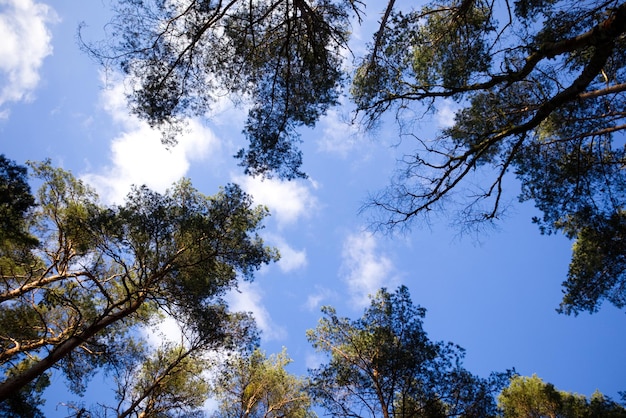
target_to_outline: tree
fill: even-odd
[[[569,418],[602,417],[626,417],[626,409],[597,392],[593,394],[590,401],[584,396],[558,390],[551,384],[544,382],[534,374],[533,377],[513,376],[510,381],[509,386],[503,389],[498,399],[503,418]]]
[[[298,418],[312,418],[317,416],[310,409],[311,402],[306,390],[306,381],[287,372],[285,368],[291,361],[285,349],[280,353],[266,357],[265,353],[257,348],[251,352],[231,355],[216,372],[216,377],[213,386],[213,391],[218,401],[218,411],[213,414],[213,418],[277,418],[281,417]]]
[[[278,257],[276,251],[266,247],[258,234],[266,209],[253,206],[250,197],[231,184],[212,197],[203,196],[184,179],[163,195],[142,187],[134,188],[123,206],[106,208],[100,205],[94,192],[68,172],[52,168],[49,163],[33,163],[32,167],[36,178],[43,182],[37,197],[37,208],[27,217],[41,245],[34,251],[38,262],[22,265],[19,274],[2,274],[0,281],[0,367],[7,377],[0,383],[0,402],[8,400],[55,369],[62,370],[74,391],[81,393],[92,370],[98,367],[116,364],[124,355],[128,339],[137,329],[153,322],[161,311],[171,315],[196,334],[206,347],[221,347],[228,343],[233,331],[232,318],[221,295],[237,284],[238,278],[252,279],[254,270]]]
[[[173,126],[182,115],[205,114],[215,94],[227,93],[251,105],[245,131],[251,145],[237,154],[249,173],[292,178],[305,175],[299,168],[303,158],[297,147],[299,126],[312,126],[330,106],[336,105],[344,80],[351,78],[350,93],[365,126],[371,127],[394,110],[404,137],[414,139],[418,151],[405,156],[389,187],[372,197],[371,206],[381,210],[380,226],[405,227],[430,216],[433,210],[450,209],[468,227],[496,221],[508,205],[502,200],[508,173],[514,173],[521,183],[520,200],[531,200],[543,214],[534,219],[543,233],[561,232],[576,241],[560,310],[565,313],[595,312],[605,299],[620,308],[626,306],[625,217],[623,207],[626,184],[623,172],[624,150],[619,146],[625,127],[625,50],[626,4],[620,0],[590,0],[574,4],[566,0],[525,0],[498,2],[486,0],[434,0],[419,9],[402,10],[395,0],[389,0],[365,57],[356,57],[358,67],[353,75],[342,69],[343,51],[349,51],[350,18],[359,22],[366,2],[357,0],[280,0],[215,2],[190,0],[117,0],[109,46],[89,46],[90,53],[106,64],[118,66],[136,81],[129,95],[133,111],[156,126]],[[415,113],[424,114],[450,102],[458,105],[453,125],[428,139],[411,128],[417,124]]]
[[[33,207],[35,202],[30,189],[27,178],[27,168],[19,165],[5,157],[5,154],[0,154],[0,240],[3,244],[8,240],[30,244],[35,244],[34,238],[29,236],[26,225],[24,223],[26,213]]]
[[[506,174],[513,171],[521,183],[520,200],[532,200],[544,216],[534,219],[544,233],[562,232],[576,241],[561,306],[562,312],[596,311],[604,299],[621,308],[626,306],[626,263],[624,241],[626,181],[623,168],[624,151],[621,145],[625,123],[626,84],[624,55],[626,23],[626,2],[610,1],[521,0],[503,3],[479,0],[434,0],[419,10],[403,11],[394,8],[394,1],[388,2],[388,10],[367,56],[363,58],[354,78],[352,93],[365,122],[371,126],[393,108],[407,135],[414,139],[419,151],[407,156],[391,186],[372,198],[371,205],[382,210],[382,226],[407,226],[410,222],[430,215],[432,209],[451,209],[456,201],[460,220],[471,225],[496,220],[502,213]],[[425,138],[414,131],[416,105],[430,110],[455,101],[458,107],[452,126],[441,130],[434,138]]]
[[[194,413],[199,413],[208,397],[208,384],[203,375],[207,363],[200,358],[193,356],[196,351],[195,347],[174,346],[166,344],[155,351],[152,356],[142,363],[134,380],[128,405],[118,413],[119,417],[136,416],[140,417],[157,416],[190,416]]]
[[[312,392],[314,399],[334,417],[445,417],[449,416],[478,417],[494,416],[496,410],[495,395],[504,385],[508,375],[504,373],[495,373],[485,380],[473,375],[462,367],[463,349],[451,343],[435,342],[429,340],[423,328],[424,309],[413,305],[407,287],[401,286],[393,294],[382,288],[373,298],[361,319],[353,321],[347,318],[338,317],[334,309],[330,307],[323,308],[324,315],[316,329],[308,331],[307,336],[314,347],[330,356],[330,362],[311,371],[312,379]]]
[[[42,396],[43,391],[50,385],[50,379],[48,374],[43,374],[36,379],[23,387],[17,392],[3,402],[0,402],[0,416],[8,418],[44,418],[45,416],[40,408],[45,402]],[[26,360],[5,371],[6,378],[10,378],[18,374],[32,365],[32,361]]]
[[[115,384],[114,388],[116,403],[101,403],[87,405],[83,402],[66,404],[71,416],[79,418],[116,416],[120,418],[127,417],[201,417],[206,415],[204,408],[210,396],[209,385],[211,373],[214,371],[217,357],[236,351],[247,351],[258,343],[258,335],[254,319],[247,313],[229,314],[228,324],[229,330],[228,340],[219,346],[208,341],[196,333],[180,328],[180,338],[177,342],[170,336],[159,333],[154,337],[161,337],[162,342],[158,345],[139,339],[128,339],[124,352],[117,353],[121,358],[105,370],[109,381]]]
[[[33,209],[35,201],[28,183],[26,167],[19,165],[0,154],[0,274],[18,273],[21,264],[28,264],[34,261],[29,251],[37,244],[37,240],[28,232],[27,213]]]
[[[174,142],[180,117],[190,115],[206,115],[213,98],[226,93],[251,103],[245,130],[250,146],[236,154],[250,174],[277,175],[287,178],[301,177],[305,174],[299,170],[303,158],[296,145],[299,140],[297,127],[312,126],[330,105],[336,104],[342,79],[342,51],[347,45],[350,12],[357,12],[358,0],[326,0],[314,2],[299,0],[250,1],[246,0],[216,1],[174,0],[117,0],[114,7],[115,17],[111,23],[112,32],[107,45],[85,45],[90,54],[106,65],[120,68],[136,81],[129,95],[132,111],[150,123],[163,129],[165,142]]]

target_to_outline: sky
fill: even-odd
[[[241,131],[246,113],[225,99],[217,103],[207,118],[190,120],[177,146],[167,149],[160,143],[159,134],[128,113],[124,99],[124,81],[119,74],[105,72],[80,50],[76,39],[78,24],[85,22],[84,36],[92,40],[102,39],[109,15],[108,0],[0,0],[0,152],[19,163],[50,158],[54,166],[65,168],[94,187],[105,204],[121,203],[132,184],[148,186],[160,192],[182,177],[188,177],[199,191],[210,196],[228,182],[237,183],[272,212],[262,233],[266,241],[280,250],[282,260],[259,271],[253,283],[245,283],[229,299],[232,310],[252,311],[262,332],[262,347],[269,355],[286,347],[294,361],[288,370],[299,375],[322,360],[306,340],[305,331],[316,326],[322,305],[334,305],[339,315],[357,319],[368,304],[368,295],[385,286],[391,291],[401,284],[408,286],[414,303],[428,309],[423,326],[432,340],[452,341],[466,349],[465,368],[480,376],[514,367],[522,376],[535,374],[561,389],[589,396],[597,390],[618,400],[618,391],[626,390],[626,313],[604,303],[599,313],[568,316],[557,313],[573,243],[561,236],[542,236],[530,220],[537,212],[531,203],[516,203],[519,186],[513,178],[506,184],[510,209],[496,227],[479,234],[463,234],[444,217],[433,219],[429,225],[416,225],[405,234],[383,234],[370,229],[370,212],[360,210],[369,196],[387,185],[401,151],[414,148],[407,142],[399,143],[397,127],[388,122],[369,135],[348,124],[349,106],[330,110],[314,129],[302,131],[304,167],[309,179],[286,182],[246,177],[232,155],[245,144]],[[446,106],[419,124],[425,134],[448,124],[454,109]],[[57,412],[66,392],[61,378],[55,376],[46,409]],[[367,10],[366,24],[379,20],[381,10]],[[368,36],[360,30],[355,30],[356,46]]]

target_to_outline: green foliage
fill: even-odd
[[[591,400],[587,400],[584,396],[557,390],[552,384],[544,382],[534,374],[532,377],[516,376],[512,377],[508,387],[504,388],[498,398],[499,406],[503,418],[538,418],[545,417],[554,418],[626,417],[626,409],[597,392],[593,394]]]
[[[215,380],[213,384],[213,391],[218,401],[218,409],[212,416],[216,418],[277,418],[281,417],[300,418],[312,418],[316,416],[310,409],[310,400],[306,390],[306,381],[287,372],[285,368],[291,361],[285,349],[280,353],[266,357],[265,353],[257,348],[250,353],[232,354],[217,371]]]
[[[503,385],[506,374],[494,374],[486,380],[473,375],[462,367],[463,349],[451,343],[435,342],[429,340],[423,328],[424,309],[413,305],[407,287],[400,287],[395,293],[389,293],[383,288],[371,299],[371,303],[359,320],[338,317],[332,307],[323,308],[324,316],[315,330],[308,331],[307,336],[314,347],[330,356],[330,362],[312,371],[312,393],[315,400],[334,416],[400,417],[404,416],[427,417],[450,416],[491,416],[496,412],[494,395]]]
[[[2,250],[1,254],[6,251],[5,247],[11,243],[17,244],[36,245],[37,241],[30,235],[25,224],[25,216],[35,203],[27,179],[27,169],[6,158],[4,154],[0,154],[0,242]]]
[[[118,397],[122,401],[126,399],[128,406],[124,411],[117,411],[119,417],[134,416],[156,416],[160,417],[179,416],[191,416],[195,413],[200,413],[201,409],[208,398],[208,384],[204,374],[209,362],[201,356],[206,353],[198,346],[186,347],[169,343],[165,343],[156,349],[135,368],[133,376],[126,383],[128,387],[123,387],[118,390]]]
[[[461,90],[473,81],[474,75],[486,72],[490,68],[491,58],[488,46],[488,36],[495,30],[491,3],[483,1],[452,1],[447,4],[434,4],[424,7],[421,11],[401,12],[393,13],[389,21],[376,35],[375,43],[369,55],[364,56],[353,82],[352,93],[358,107],[372,113],[385,112],[394,98],[399,98],[414,86],[419,86],[420,93],[425,94],[438,90],[443,86],[451,90]],[[405,84],[404,75],[411,78],[411,85]]]
[[[469,229],[498,219],[507,206],[502,204],[508,173],[514,173],[521,182],[520,200],[531,200],[544,215],[536,219],[543,233],[561,232],[576,241],[561,312],[597,311],[603,299],[624,308],[624,251],[621,247],[621,220],[625,199],[624,152],[621,142],[624,128],[626,90],[624,49],[626,28],[626,4],[621,1],[572,3],[564,0],[520,0],[513,3],[443,0],[406,12],[392,8],[374,38],[372,48],[357,70],[351,93],[365,122],[371,126],[390,110],[395,110],[405,136],[416,139],[418,151],[405,159],[391,185],[371,200],[372,207],[383,209],[381,223],[389,227],[404,226],[435,209],[456,213],[457,221]],[[432,140],[408,129],[416,125],[414,119],[416,105],[436,112],[439,105],[453,102],[458,106],[452,126],[441,129]]]
[[[50,375],[46,373],[40,376],[35,380],[22,388],[16,393],[4,401],[0,403],[0,415],[7,418],[45,418],[39,407],[44,405],[45,401],[42,397],[42,393],[50,384]],[[32,359],[25,359],[5,372],[7,377],[13,376],[28,368],[34,362],[39,358]]]
[[[622,309],[626,296],[621,289],[626,280],[624,259],[625,249],[621,241],[624,233],[622,203],[626,197],[626,178],[619,162],[624,159],[624,150],[612,148],[611,138],[604,136],[589,142],[583,139],[569,142],[555,142],[528,146],[518,159],[520,167],[518,174],[523,184],[523,199],[534,199],[538,208],[542,210],[543,217],[534,219],[544,233],[562,232],[575,241],[567,281],[563,283],[567,291],[560,308],[565,313],[575,313],[585,310],[592,312],[597,310],[604,298]],[[569,122],[552,117],[554,125],[565,126],[545,129],[567,130],[566,135],[573,135],[577,128],[570,126]]]
[[[27,180],[27,168],[19,165],[8,159],[4,155],[0,155],[0,276],[23,274],[26,270],[35,268],[37,261],[31,251],[38,243],[37,239],[30,233],[29,228],[28,215],[35,205],[35,200],[31,193],[30,187]]]
[[[135,188],[122,206],[109,208],[101,206],[94,191],[68,173],[45,163],[31,163],[34,174],[42,183],[37,195],[36,208],[24,215],[41,246],[31,252],[38,262],[18,269],[3,270],[0,283],[0,368],[7,376],[0,384],[0,400],[12,398],[53,369],[63,370],[73,392],[81,393],[96,368],[116,368],[123,362],[127,341],[139,328],[151,324],[164,313],[172,315],[208,349],[236,345],[250,327],[249,321],[235,320],[221,296],[236,284],[239,278],[250,280],[259,267],[277,258],[277,252],[265,246],[258,233],[268,210],[253,206],[251,199],[236,186],[227,186],[214,196],[203,196],[185,179],[162,195],[143,187]]]
[[[623,207],[623,150],[612,142],[626,128],[625,119],[626,5],[622,0],[571,2],[567,0],[518,0],[510,3],[481,0],[435,0],[416,8],[388,0],[380,24],[364,56],[355,57],[358,66],[354,74],[346,73],[344,62],[349,43],[350,18],[361,23],[363,0],[278,0],[215,2],[198,1],[116,0],[108,46],[85,47],[104,64],[118,67],[138,81],[128,95],[134,112],[165,132],[166,141],[174,141],[181,119],[190,115],[208,115],[214,97],[225,95],[250,107],[244,131],[250,145],[236,154],[249,174],[289,178],[302,177],[299,128],[313,125],[330,107],[337,104],[344,82],[352,77],[351,94],[361,121],[370,128],[394,109],[403,134],[417,141],[418,152],[403,158],[398,174],[387,188],[371,199],[372,206],[383,210],[381,224],[391,227],[404,226],[435,209],[450,209],[468,229],[497,220],[504,211],[505,179],[513,172],[522,183],[521,200],[532,200],[545,215],[539,223],[542,231],[563,232],[576,241],[605,234],[583,220],[583,214],[595,220],[620,218]],[[574,254],[561,311],[568,313],[595,311],[604,299],[623,307],[624,270],[619,249],[614,247],[593,258],[585,251]],[[452,125],[428,140],[413,131],[417,106],[426,113],[455,101],[459,107]],[[593,274],[598,256],[613,267],[610,272]],[[604,281],[601,291],[591,292],[599,281]],[[582,243],[576,248],[591,247],[597,243]],[[447,198],[455,193],[454,205]]]
[[[206,116],[214,97],[228,93],[237,101],[245,101],[251,105],[244,132],[250,141],[250,148],[239,151],[237,156],[250,174],[277,175],[287,178],[302,177],[300,169],[302,158],[297,146],[299,139],[296,129],[302,126],[312,126],[328,108],[336,103],[344,76],[341,70],[343,48],[347,46],[350,11],[356,11],[357,2],[350,0],[324,0],[313,3],[301,0],[245,1],[216,2],[181,0],[166,2],[151,0],[117,0],[114,4],[115,16],[110,26],[113,30],[108,48],[87,47],[91,54],[106,64],[118,67],[138,80],[136,87],[129,95],[132,110],[153,125],[166,129],[179,123],[182,117],[193,114]],[[166,141],[176,141],[172,135]]]

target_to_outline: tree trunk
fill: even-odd
[[[15,395],[25,386],[44,373],[62,359],[86,341],[110,325],[128,316],[133,313],[141,306],[145,299],[146,295],[142,295],[136,299],[126,308],[118,312],[107,315],[83,330],[82,332],[69,338],[52,349],[48,356],[32,365],[31,367],[18,375],[9,378],[0,384],[0,402],[4,401]]]

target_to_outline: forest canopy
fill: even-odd
[[[334,308],[328,306],[322,309],[323,316],[316,328],[307,332],[308,339],[316,349],[329,357],[329,362],[311,370],[311,392],[315,400],[333,417],[483,417],[494,416],[497,412],[495,396],[505,385],[511,372],[492,373],[488,378],[477,377],[462,366],[464,350],[454,343],[430,340],[422,325],[426,310],[413,304],[407,287],[401,285],[395,292],[383,288],[370,297],[370,304],[365,310],[361,318],[354,320],[338,316]]]
[[[401,156],[389,186],[371,196],[367,206],[377,218],[376,229],[393,232],[427,224],[434,213],[450,215],[463,231],[496,223],[505,215],[511,194],[534,204],[539,215],[532,219],[542,234],[563,234],[574,243],[560,313],[596,312],[604,301],[626,309],[625,120],[626,1],[622,0],[432,0],[419,5],[391,0],[110,0],[114,10],[103,40],[92,42],[79,35],[80,46],[104,67],[123,74],[129,112],[160,131],[165,147],[174,147],[190,117],[209,119],[225,97],[248,114],[241,126],[246,143],[234,156],[247,175],[284,180],[306,179],[300,136],[338,105],[353,111],[351,123],[374,136],[382,125],[395,124]],[[63,404],[70,416],[165,417],[207,415],[207,399],[214,399],[212,417],[314,417],[321,410],[334,416],[427,417],[626,416],[624,406],[597,392],[589,397],[559,390],[535,376],[520,376],[510,370],[479,376],[464,368],[465,350],[451,342],[431,340],[425,330],[425,309],[413,303],[406,285],[391,291],[381,287],[359,318],[341,317],[332,306],[323,307],[320,322],[306,334],[320,362],[304,376],[290,374],[287,350],[268,355],[260,349],[260,335],[251,312],[232,312],[227,297],[280,256],[260,235],[269,212],[239,186],[231,183],[206,196],[184,178],[162,192],[134,185],[122,203],[105,205],[87,183],[47,160],[22,166],[0,154],[0,416],[42,417],[48,389],[62,381],[71,392]],[[394,282],[404,276],[383,256],[378,264],[369,248],[355,263],[342,253],[348,288]],[[105,376],[112,396],[95,400],[84,397],[96,376]],[[176,325],[176,338],[151,341],[148,335],[166,318]],[[313,279],[318,295],[309,294],[308,308],[333,295]],[[361,235],[344,241],[344,253],[362,251]],[[281,235],[272,238],[306,265],[306,253],[289,247]],[[437,128],[431,121],[450,108],[453,115]],[[32,13],[54,14],[43,2]],[[286,286],[271,297],[294,297]],[[281,275],[292,272],[286,262],[280,265]],[[374,270],[384,271],[379,281],[372,280]],[[364,30],[370,42],[352,34]],[[0,119],[9,120],[9,110],[1,110]],[[1,14],[22,4],[13,1]],[[471,297],[462,306],[477,305]],[[47,26],[37,33],[47,38]]]
[[[388,188],[372,196],[370,205],[380,215],[379,226],[393,229],[427,221],[432,211],[453,213],[466,228],[496,221],[507,207],[502,197],[509,177],[515,176],[521,186],[520,201],[532,201],[542,214],[534,219],[543,234],[562,233],[575,242],[561,307],[562,313],[595,312],[605,300],[620,308],[626,306],[625,275],[623,140],[626,89],[625,60],[626,3],[618,0],[519,0],[514,2],[489,0],[435,0],[415,9],[391,0],[383,4],[356,0],[264,0],[260,1],[138,0],[114,0],[115,13],[106,41],[84,45],[91,55],[107,66],[121,69],[133,82],[128,97],[131,110],[154,126],[163,128],[165,142],[175,140],[176,128],[184,117],[194,115],[208,116],[214,98],[224,93],[250,110],[244,130],[249,145],[236,155],[249,174],[292,179],[303,176],[299,128],[314,125],[346,92],[356,107],[355,119],[368,129],[389,118],[398,120],[404,140],[416,151],[403,156]],[[351,29],[362,23],[363,14],[383,12],[363,56],[351,51]],[[428,114],[452,103],[456,110],[452,125],[429,135],[420,130],[419,115]],[[474,182],[476,172],[485,173],[480,182]]]
[[[202,195],[184,179],[161,195],[145,187],[134,188],[122,206],[103,206],[94,191],[70,173],[46,162],[29,164],[33,177],[41,182],[35,196],[31,195],[26,168],[2,156],[5,169],[0,179],[13,201],[25,202],[4,216],[14,224],[13,233],[0,236],[0,414],[7,417],[42,417],[46,388],[63,380],[78,398],[62,403],[71,417],[208,416],[207,399],[217,400],[210,417],[316,417],[319,409],[336,416],[405,417],[516,417],[534,413],[569,417],[596,416],[626,416],[624,407],[597,392],[589,399],[558,390],[537,378],[518,377],[513,371],[495,372],[486,377],[476,376],[463,366],[464,350],[453,342],[431,341],[424,328],[425,309],[413,303],[406,285],[391,292],[383,288],[370,297],[370,304],[356,320],[338,316],[333,306],[324,307],[317,327],[308,331],[307,339],[328,360],[301,377],[286,370],[291,361],[286,351],[268,356],[259,349],[259,337],[253,317],[249,313],[231,312],[223,296],[241,280],[252,280],[255,270],[279,257],[258,235],[267,209],[253,205],[249,196],[232,184],[212,196]],[[147,341],[146,331],[166,316],[174,319],[180,332],[177,340],[165,339],[157,344]],[[112,401],[82,398],[96,373],[104,373],[112,391]]]
[[[242,280],[251,280],[258,268],[277,259],[277,251],[265,245],[259,233],[268,210],[253,205],[250,197],[237,186],[229,185],[213,196],[205,196],[193,188],[188,180],[182,180],[162,195],[143,186],[132,189],[123,205],[107,207],[100,203],[94,190],[68,172],[44,162],[30,164],[33,177],[41,183],[35,197],[28,199],[31,189],[22,187],[27,170],[6,170],[1,180],[11,186],[13,199],[28,203],[10,218],[18,229],[16,234],[2,234],[0,243],[0,404],[18,416],[37,416],[42,392],[50,383],[51,372],[62,373],[73,393],[82,394],[94,373],[102,369],[117,376],[119,403],[116,413],[126,416],[139,407],[156,410],[163,401],[171,406],[175,390],[157,392],[177,373],[190,386],[193,382],[194,367],[187,363],[201,352],[234,349],[254,343],[257,336],[253,321],[248,314],[230,312],[223,296]],[[175,346],[164,346],[152,352],[147,347],[140,331],[153,325],[165,316],[175,317],[184,338]],[[145,368],[145,376],[132,372],[141,365]],[[170,388],[182,389],[180,382]],[[9,161],[8,166],[21,167]]]

